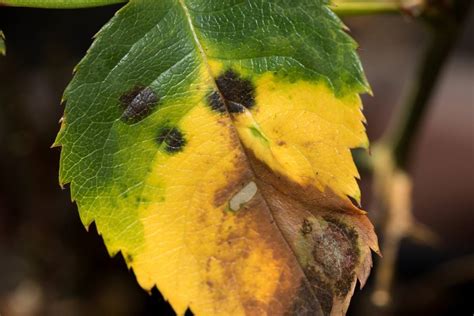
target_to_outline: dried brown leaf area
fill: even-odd
[[[306,300],[306,304],[294,304],[294,315],[314,315],[314,307],[310,301],[316,296],[323,315],[342,315],[347,311],[357,280],[364,286],[372,266],[371,249],[378,251],[377,239],[373,231],[373,227],[366,215],[362,213],[349,202],[340,199],[331,191],[321,192],[309,187],[303,188],[280,175],[274,173],[253,157],[252,162],[259,178],[257,182],[263,196],[270,197],[265,199],[274,217],[276,225],[280,228],[285,239],[301,266],[303,274],[298,294],[302,299]]]

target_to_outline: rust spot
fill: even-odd
[[[151,114],[159,102],[159,98],[156,94],[151,88],[142,86],[135,86],[134,88],[120,97],[120,101],[123,109],[123,112],[121,118],[122,121],[128,124],[133,124],[138,122],[142,120]]]
[[[218,87],[220,92],[224,98],[226,105],[227,110],[231,113],[239,113],[244,112],[245,108],[250,109],[255,105],[255,90],[254,86],[250,80],[241,78],[239,75],[232,70],[227,70],[224,74],[220,76],[216,79],[216,83]]]
[[[156,140],[159,146],[165,145],[164,148],[166,152],[171,153],[176,153],[182,150],[186,143],[187,142],[182,132],[176,127],[164,127],[159,130]]]

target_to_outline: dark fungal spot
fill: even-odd
[[[186,143],[186,139],[184,137],[183,133],[176,127],[164,127],[159,130],[156,140],[159,146],[164,145],[164,149],[169,153],[176,153],[182,150]]]
[[[121,118],[122,121],[128,124],[136,123],[142,120],[152,113],[159,101],[159,99],[155,92],[151,88],[140,86],[135,86],[134,88],[120,97],[120,101],[123,109],[123,112]]]
[[[336,218],[329,216],[324,216],[323,218],[327,223],[332,225],[343,233],[349,243],[356,253],[357,256],[359,256],[358,239],[358,234],[356,230],[345,223],[341,221]]]
[[[207,100],[207,101],[212,110],[221,113],[225,113],[226,111],[226,107],[224,102],[219,92],[217,91],[213,91],[208,95]]]
[[[216,79],[216,83],[219,89],[220,95],[221,93],[224,98],[227,109],[230,113],[239,113],[244,112],[245,108],[250,109],[255,105],[255,90],[254,86],[250,80],[242,78],[232,70],[228,70]]]
[[[230,113],[243,113],[245,109],[245,107],[240,104],[235,102],[229,101],[228,104],[228,108]]]
[[[343,233],[346,238],[347,238],[345,246],[343,248],[345,256],[343,260],[340,262],[341,276],[335,283],[335,291],[337,295],[342,296],[346,295],[349,292],[355,277],[355,273],[354,271],[359,261],[360,253],[358,246],[358,234],[354,228],[350,227],[343,222],[335,218],[331,217],[325,217],[324,219],[333,226],[333,228],[338,230]]]

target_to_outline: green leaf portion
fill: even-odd
[[[57,139],[57,143],[62,145],[60,183],[71,183],[71,196],[78,204],[83,222],[88,225],[94,220],[107,241],[110,252],[116,252],[119,246],[133,252],[140,243],[141,226],[137,218],[137,205],[143,202],[143,181],[156,154],[155,137],[156,126],[164,126],[175,122],[194,105],[186,100],[189,95],[189,88],[195,79],[201,62],[200,57],[195,51],[193,38],[185,26],[185,15],[176,1],[132,1],[113,18],[99,34],[86,57],[76,68],[76,75],[64,93],[64,99],[67,104],[65,112],[65,124]],[[120,99],[138,86],[149,87],[160,97],[160,108],[157,112],[137,125],[124,124],[120,119],[124,110],[120,103]],[[183,23],[183,27],[176,27],[177,22]],[[117,212],[111,216],[110,208]],[[128,234],[135,236],[133,240],[129,239]],[[128,235],[122,234],[127,229]]]
[[[326,5],[330,2],[323,0],[293,0],[267,1],[257,4],[253,1],[212,1],[192,0],[186,2],[195,29],[208,57],[224,61],[229,60],[233,65],[237,62],[254,73],[277,72],[279,76],[291,80],[305,79],[310,80],[323,81],[339,96],[354,92],[366,92],[370,90],[355,50],[357,45],[343,30],[343,25],[339,19]]]

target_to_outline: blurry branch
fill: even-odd
[[[71,9],[80,8],[95,7],[127,2],[126,0],[0,0],[0,6],[6,6],[25,7],[38,8],[61,9]]]
[[[439,79],[439,75],[456,42],[462,28],[465,17],[471,3],[470,0],[456,2],[457,6],[446,12],[446,8],[440,7],[432,7],[428,8],[424,16],[422,17],[431,30],[431,41],[425,52],[422,62],[406,102],[402,105],[398,114],[392,121],[390,127],[386,132],[382,139],[382,143],[392,149],[395,157],[396,165],[401,168],[405,168],[408,161],[408,156],[416,137],[414,137],[418,132],[422,124],[422,120],[429,104],[429,100]]]
[[[471,0],[447,2],[441,0],[431,2],[429,7],[425,7],[419,18],[430,28],[432,38],[425,52],[409,95],[380,141],[373,148],[373,158],[359,157],[362,161],[372,159],[369,162],[365,161],[364,166],[372,168],[374,175],[373,189],[375,202],[380,213],[376,223],[383,238],[381,250],[384,257],[380,260],[376,276],[375,285],[371,299],[374,304],[390,314],[391,293],[395,264],[400,243],[403,238],[409,237],[421,242],[433,245],[437,243],[437,237],[427,228],[415,221],[412,212],[412,183],[407,169],[410,152],[422,125],[422,121],[430,103],[430,98],[439,79],[439,75],[451,52],[460,33],[471,4]]]
[[[438,237],[422,224],[417,222],[413,216],[412,209],[412,189],[413,187],[411,179],[407,172],[397,167],[393,154],[386,146],[375,146],[373,150],[374,162],[373,166],[374,176],[373,191],[377,206],[382,212],[378,225],[381,229],[383,238],[381,248],[383,256],[376,271],[374,289],[371,298],[372,302],[377,306],[383,308],[389,306],[392,300],[391,294],[391,290],[394,277],[394,270],[400,244],[403,238],[409,237],[421,243],[427,244],[435,246],[439,243]]]

